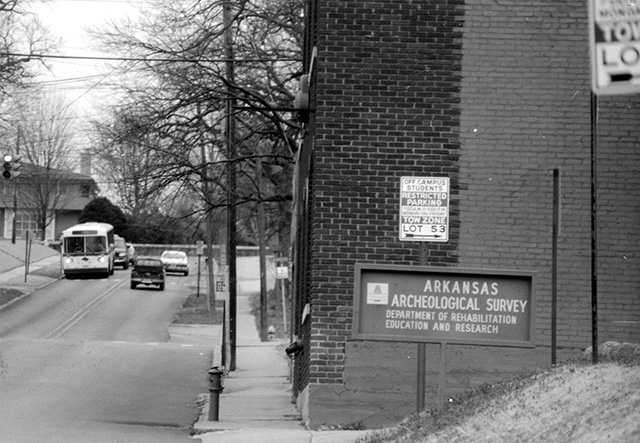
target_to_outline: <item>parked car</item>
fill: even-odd
[[[130,287],[135,290],[138,285],[143,285],[147,286],[152,285],[158,286],[158,290],[164,290],[165,284],[165,272],[163,264],[161,260],[157,258],[146,257],[142,257],[137,259],[132,269]]]
[[[126,243],[129,259],[129,264],[132,265],[134,264],[137,258],[137,253],[132,243]]]
[[[186,253],[181,251],[177,251],[167,250],[162,253],[161,258],[164,267],[167,272],[180,272],[187,276],[189,272],[188,265],[188,258]]]
[[[127,246],[125,241],[121,236],[114,235],[115,251],[114,266],[121,266],[124,270],[128,269],[129,265],[129,258]]]

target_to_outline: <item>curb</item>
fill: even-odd
[[[34,292],[43,289],[57,281],[61,280],[65,277],[62,276],[56,279],[52,278],[51,277],[50,281],[44,283],[40,285],[33,287],[26,288],[22,286],[8,285],[5,286],[0,283],[0,287],[8,289],[14,289],[23,292],[23,294],[1,305],[0,306],[0,311],[4,310],[4,309],[9,307],[15,303],[28,297]]]

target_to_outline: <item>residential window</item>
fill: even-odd
[[[16,236],[19,238],[26,238],[27,231],[34,232],[38,232],[38,224],[36,219],[32,213],[23,211],[18,211],[16,218]]]
[[[81,196],[84,198],[89,198],[91,195],[91,188],[90,186],[85,184],[80,186],[81,189],[80,190]]]

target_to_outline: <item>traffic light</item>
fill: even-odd
[[[13,156],[9,154],[5,154],[3,157],[3,170],[2,174],[5,179],[9,179],[12,176],[11,172]]]
[[[4,154],[3,159],[2,175],[5,179],[9,179],[17,177],[20,173],[19,169],[21,165],[20,160],[20,155]]]

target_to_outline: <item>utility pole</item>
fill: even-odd
[[[12,244],[16,243],[17,216],[17,186],[18,174],[14,174],[13,179],[13,206],[12,229]],[[16,156],[18,156],[20,151],[21,131],[20,127],[18,127],[16,141]]]
[[[598,226],[597,221],[597,132],[598,110],[598,98],[596,94],[591,92],[591,145],[590,149],[591,171],[591,292],[592,298],[591,302],[592,312],[592,363],[597,365],[598,361],[598,278],[598,243],[597,230]]]
[[[265,229],[265,221],[264,204],[261,195],[258,193],[257,212],[257,223],[258,231],[259,253],[260,281],[260,337],[263,342],[268,341],[268,314],[267,310],[268,302],[268,296],[266,272],[266,252]],[[262,165],[262,160],[259,156],[256,161],[256,185],[259,193],[261,187]]]
[[[231,0],[227,0],[224,5],[223,13],[225,54],[225,70],[227,86],[226,115],[225,135],[227,163],[227,255],[229,274],[229,285],[228,289],[229,299],[229,339],[230,353],[229,370],[233,372],[236,368],[237,304],[237,298],[236,245],[236,175],[234,159],[235,155],[235,118],[233,114],[235,105],[233,86],[234,82],[234,53],[233,49]]]

